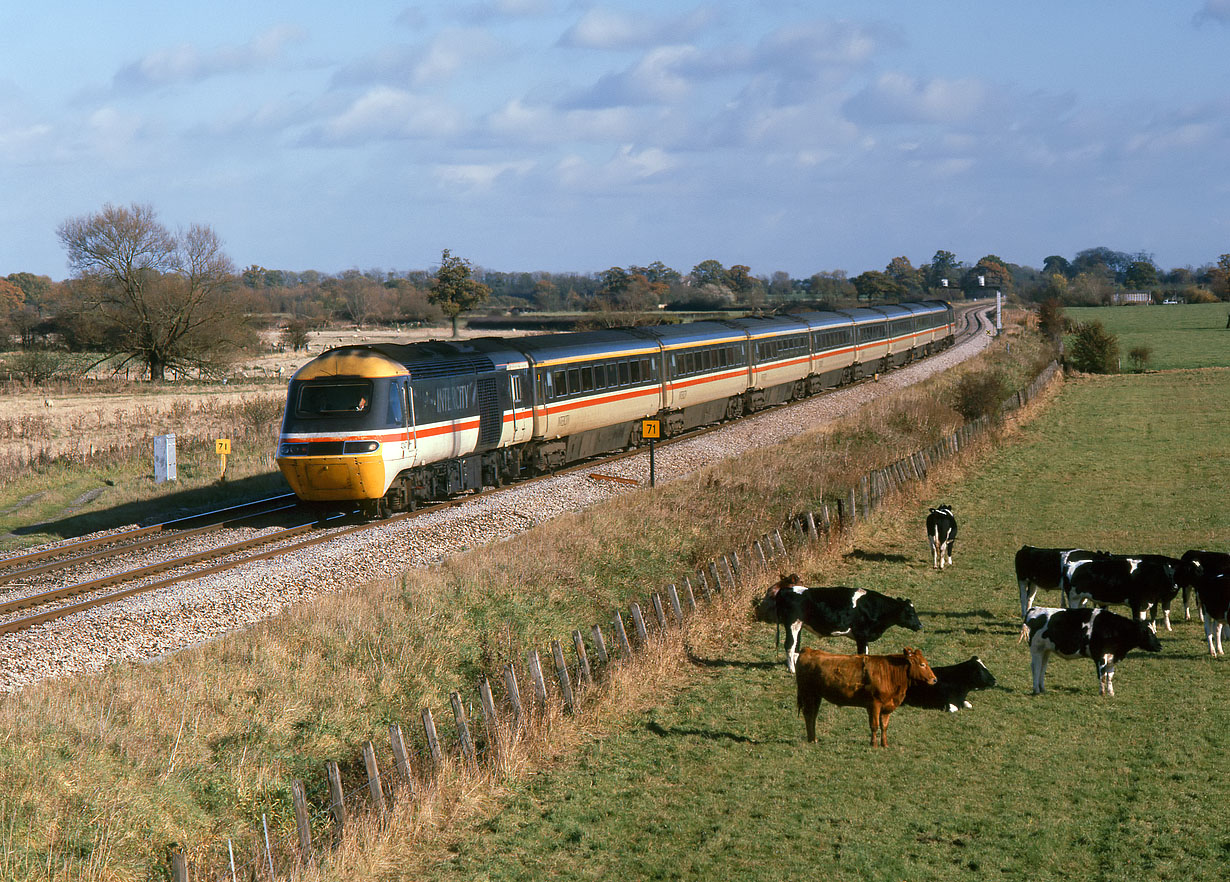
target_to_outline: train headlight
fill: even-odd
[[[343,454],[349,454],[370,453],[378,450],[380,446],[379,442],[370,440],[366,441],[346,441],[343,448]]]
[[[304,456],[308,455],[308,443],[282,443],[279,448],[279,456]]]

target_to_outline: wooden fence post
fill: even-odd
[[[368,780],[370,794],[379,816],[383,817],[386,812],[386,805],[374,750],[373,742],[369,741],[363,745],[363,754]]]
[[[809,538],[814,543],[819,543],[819,535],[813,512],[809,511],[805,513],[805,521],[807,528]]]
[[[759,539],[758,539],[753,542],[753,548],[759,560],[762,567],[767,567],[768,563],[768,560],[763,547]]]
[[[433,766],[437,771],[444,761],[433,717],[430,708],[424,708],[422,712],[422,721],[429,750],[433,762]]]
[[[504,680],[507,696],[513,712],[513,723],[515,731],[520,731],[523,721],[523,711],[515,669],[512,663],[507,663],[504,668]]]
[[[450,694],[450,701],[454,715],[459,739],[459,745],[464,758],[472,768],[478,764],[474,744],[470,734],[465,711],[459,692],[455,691]]]
[[[482,677],[479,682],[480,701],[484,722],[484,727],[486,735],[487,752],[495,758],[500,753],[499,738],[499,721],[490,685],[486,677]]]
[[[391,746],[394,757],[395,766],[409,792],[409,798],[413,801],[415,794],[414,783],[409,758],[400,724],[394,723],[389,725]]]
[[[684,580],[685,598],[687,603],[689,615],[696,614],[698,607],[689,577],[685,576]]]
[[[594,624],[591,630],[594,642],[595,650],[599,663],[605,666],[609,661],[609,655],[602,630],[598,624]]]
[[[613,626],[615,630],[621,657],[626,660],[632,658],[632,652],[620,611],[615,610],[613,619]]]
[[[737,583],[735,575],[735,571],[726,555],[720,555],[719,560],[722,568],[724,569],[729,587],[733,590],[737,587]]]
[[[557,677],[565,705],[569,712],[575,712],[574,698],[569,674],[561,643],[557,640],[552,640],[552,653],[556,665]]]
[[[309,817],[303,782],[296,778],[292,783],[292,801],[296,824],[301,859],[310,861],[312,854],[312,843]]]
[[[171,875],[173,882],[189,882],[188,867],[186,857],[181,849],[176,845],[172,845],[169,851],[169,860],[171,871]]]
[[[676,587],[673,583],[668,586],[668,596],[671,605],[672,611],[678,625],[682,627],[684,620],[682,608]]]
[[[548,699],[545,681],[542,671],[539,656],[537,650],[531,650],[527,656],[527,662],[531,679],[538,701],[540,712],[545,713]]]
[[[772,535],[772,539],[776,553],[784,557],[786,554],[786,550],[781,536],[779,531],[775,529]]]
[[[710,560],[707,565],[707,571],[711,579],[712,586],[714,591],[720,593],[723,589],[722,583],[719,570],[715,561]]]
[[[589,686],[594,685],[584,641],[580,630],[574,630],[572,634],[574,646],[578,661],[578,679],[580,683]]]
[[[648,634],[646,626],[639,603],[634,601],[630,605],[630,612],[638,638],[639,644],[643,646],[648,644]]]
[[[658,593],[654,593],[651,598],[652,603],[657,621],[659,626],[659,632],[663,634],[666,630],[667,624],[663,603],[661,597]]]
[[[328,786],[330,797],[330,805],[329,809],[339,832],[345,828],[345,807],[339,767],[335,761],[327,761],[326,768]]]

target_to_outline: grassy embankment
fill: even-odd
[[[1194,547],[1230,550],[1230,515],[1224,502],[1230,450],[1225,443],[1225,414],[1230,412],[1230,369],[1207,369],[1081,379],[1067,384],[1043,418],[1030,423],[1014,441],[929,487],[921,500],[878,518],[840,553],[794,561],[811,583],[859,585],[913,598],[926,628],[919,634],[892,630],[872,651],[917,645],[937,664],[979,655],[1000,680],[996,688],[971,695],[974,708],[955,715],[904,708],[893,715],[889,750],[870,750],[864,712],[830,706],[820,714],[817,745],[808,745],[794,707],[794,690],[767,625],[733,625],[729,643],[696,658],[691,678],[667,701],[588,743],[577,757],[519,785],[505,806],[451,845],[418,879],[556,879],[678,878],[871,880],[1001,878],[1194,879],[1221,877],[1230,856],[1230,760],[1224,747],[1230,709],[1224,699],[1230,661],[1209,659],[1200,622],[1178,622],[1157,656],[1135,652],[1118,666],[1116,698],[1099,698],[1093,662],[1054,660],[1048,670],[1046,695],[1032,696],[1028,648],[1015,643],[1021,622],[1011,556],[1022,543],[1175,553]],[[962,527],[953,570],[932,571],[921,528],[924,504],[952,502]],[[848,642],[806,640],[852,651]]]
[[[323,761],[341,760],[350,785],[360,779],[359,746],[395,721],[411,726],[422,706],[445,707],[450,689],[471,690],[479,674],[495,674],[500,664],[588,622],[600,621],[646,587],[662,585],[716,553],[739,546],[850,483],[861,473],[951,432],[956,416],[942,401],[955,378],[946,375],[819,434],[651,491],[639,490],[598,509],[555,521],[525,536],[456,558],[430,571],[412,571],[395,582],[356,587],[258,627],[146,666],[118,666],[98,675],[34,687],[0,702],[0,794],[0,878],[50,877],[141,878],[164,860],[167,842],[183,842],[195,862],[206,847],[216,867],[229,836],[250,859],[261,813],[268,813],[277,842],[294,839],[288,788],[293,777],[305,778],[313,804],[324,804]],[[1019,338],[1010,355],[998,346],[984,360],[1009,373],[1015,388],[1046,359],[1037,346]],[[400,846],[408,827],[395,828],[340,853],[343,864],[382,860]],[[436,816],[417,814],[409,827],[441,821],[466,808],[447,803]],[[616,713],[610,704],[597,704],[582,723],[602,726]],[[564,741],[570,728],[561,726],[554,736]],[[337,865],[325,875],[348,872]],[[635,686],[654,689],[653,679]]]

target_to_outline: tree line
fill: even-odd
[[[151,380],[177,375],[221,376],[234,356],[258,348],[258,331],[276,325],[285,346],[300,349],[312,329],[339,321],[359,326],[452,323],[455,334],[459,317],[483,305],[494,313],[547,312],[588,313],[626,323],[628,314],[672,310],[696,311],[850,307],[862,303],[938,298],[951,300],[984,296],[994,289],[1027,302],[1055,301],[1063,306],[1109,304],[1129,291],[1155,299],[1179,299],[1191,302],[1230,300],[1230,253],[1205,266],[1161,270],[1148,254],[1089,248],[1069,258],[1051,254],[1039,268],[1012,264],[991,253],[969,264],[944,249],[917,267],[905,255],[892,258],[885,267],[851,277],[838,268],[798,279],[783,271],[757,276],[749,266],[708,259],[684,273],[659,261],[589,273],[502,272],[480,268],[444,249],[438,267],[404,271],[350,269],[336,274],[234,266],[213,229],[200,223],[173,232],[149,205],[106,206],[98,212],[66,220],[57,230],[72,275],[62,282],[20,271],[0,279],[0,351],[79,353],[78,370],[90,366],[84,354],[93,352],[117,369],[136,363]]]

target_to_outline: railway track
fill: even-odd
[[[0,586],[62,573],[61,584],[45,590],[34,590],[0,601],[0,634],[10,634],[132,597],[310,548],[342,537],[461,506],[503,490],[494,488],[369,522],[346,523],[351,511],[313,519],[235,542],[229,542],[74,583],[70,573],[96,567],[101,561],[216,535],[256,517],[292,511],[298,506],[292,494],[91,539],[0,560]],[[572,473],[593,470],[645,452],[643,448],[634,449],[584,462],[549,474],[516,483],[518,488]],[[961,308],[955,345],[990,328],[986,305]],[[697,429],[657,443],[659,448],[668,448],[728,427],[729,423]],[[29,609],[41,609],[31,615],[15,615]],[[638,483],[627,478],[610,478],[625,483]],[[167,573],[163,579],[152,578]]]

